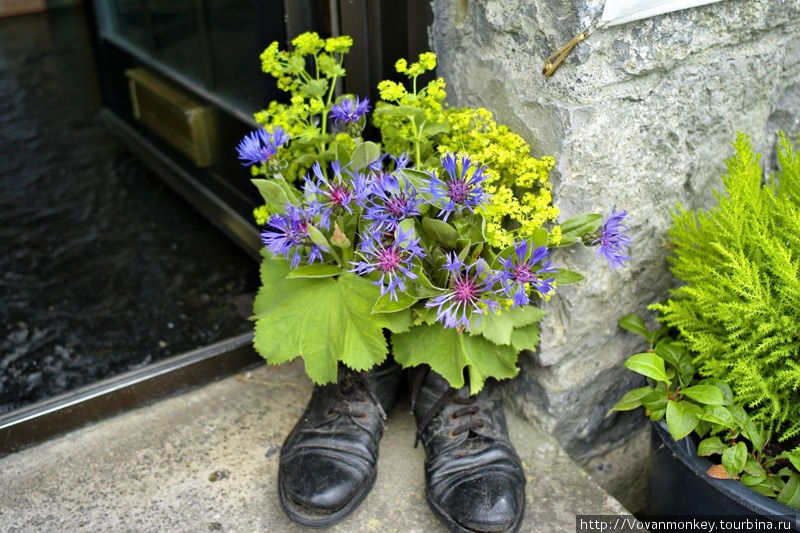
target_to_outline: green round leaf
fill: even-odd
[[[688,402],[678,402],[671,400],[667,403],[666,414],[666,420],[668,428],[673,439],[677,441],[685,437],[693,431],[699,422],[699,417],[700,409],[695,405]]]
[[[480,391],[486,378],[491,377],[503,379],[515,376],[518,370],[516,364],[518,351],[513,346],[502,346],[492,343],[480,335],[470,335],[466,332],[460,333],[452,328],[443,328],[438,322],[431,325],[421,325],[414,327],[408,332],[392,336],[393,353],[396,361],[405,367],[427,364],[449,382],[452,387],[461,388],[464,384],[464,369],[467,368],[470,376],[470,390],[473,395]]]
[[[638,314],[632,313],[622,317],[618,322],[620,327],[626,330],[639,335],[647,339],[650,333],[643,320]]]
[[[612,408],[609,412],[614,411],[626,411],[634,409],[642,405],[642,399],[655,392],[655,389],[651,387],[642,387],[628,391]]]
[[[742,475],[740,480],[742,484],[751,487],[762,484],[766,480],[767,476],[766,474],[762,474],[757,476],[746,473]]]
[[[727,428],[733,428],[735,425],[735,421],[732,415],[728,409],[722,406],[716,405],[709,405],[704,407],[700,415],[702,420],[723,426]]]
[[[354,170],[361,170],[379,158],[381,154],[381,150],[379,146],[372,142],[368,141],[357,146],[352,155],[351,160]]]
[[[765,471],[761,463],[757,461],[754,457],[748,456],[745,463],[744,467],[744,471],[748,474],[752,476],[758,477],[766,475]],[[764,480],[762,480],[757,483],[760,483]]]
[[[602,224],[602,216],[599,214],[592,214],[584,214],[573,217],[560,224],[562,236],[571,237],[581,237],[586,234],[596,231]]]
[[[738,476],[743,471],[748,454],[746,445],[742,442],[738,442],[733,446],[728,447],[722,454],[722,464],[729,476],[734,477]]]
[[[685,396],[702,404],[709,405],[721,405],[725,402],[721,391],[716,386],[710,385],[696,385],[682,390],[681,393]]]
[[[566,285],[570,284],[577,283],[585,279],[583,275],[579,273],[565,269],[557,268],[554,275],[555,283],[558,285]]]
[[[670,380],[666,373],[664,360],[656,354],[648,352],[632,355],[624,364],[625,367],[633,371],[655,380],[669,384]]]
[[[721,440],[719,437],[710,437],[703,440],[698,444],[697,453],[700,456],[707,457],[716,454],[722,454],[727,447]]]
[[[430,237],[439,242],[452,249],[456,248],[457,242],[459,235],[458,231],[451,225],[443,221],[427,217],[422,217],[422,226],[424,230]]]

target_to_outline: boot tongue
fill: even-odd
[[[448,381],[440,375],[434,371],[426,368],[422,368],[418,370],[414,380],[414,390],[412,390],[412,398],[413,410],[418,420],[426,415],[438,400],[451,389]]]

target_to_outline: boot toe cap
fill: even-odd
[[[524,497],[513,481],[503,476],[492,476],[487,478],[468,480],[455,487],[442,506],[449,511],[455,522],[468,530],[490,533],[515,531],[522,517],[523,505],[522,498]]]
[[[280,482],[284,493],[294,503],[313,513],[333,512],[343,507],[355,498],[368,481],[355,469],[333,458],[309,456],[301,458],[286,465],[281,469],[281,478]]]

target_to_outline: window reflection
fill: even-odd
[[[96,3],[102,32],[122,41],[158,62],[209,91],[213,92],[233,106],[248,113],[262,104],[263,97],[259,89],[263,84],[258,55],[271,39],[258,31],[259,19],[272,13],[280,14],[280,0],[104,0]]]

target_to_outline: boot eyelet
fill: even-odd
[[[453,431],[450,431],[448,434],[449,438],[454,439],[455,439],[459,436],[456,434],[455,435]]]

